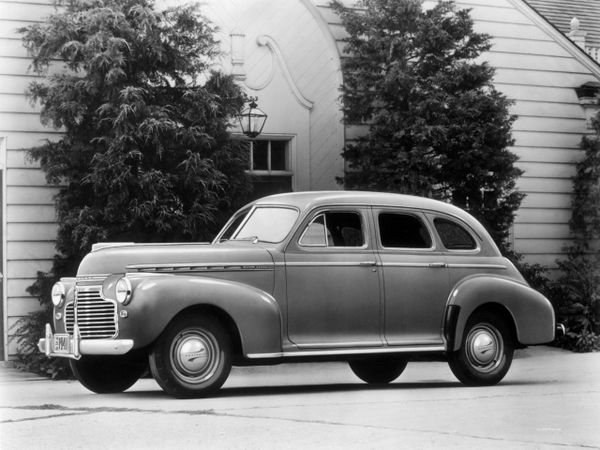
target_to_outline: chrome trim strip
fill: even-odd
[[[76,277],[75,278],[76,282],[86,282],[97,281],[104,282],[105,279],[111,275],[109,274],[90,274],[88,275],[80,275]]]
[[[344,267],[359,266],[364,267],[367,262],[368,266],[372,266],[379,265],[377,262],[369,260],[360,260],[362,261],[346,262],[327,261],[311,262],[291,262],[285,263],[286,266],[291,267],[329,267],[333,266],[338,267]],[[371,263],[375,262],[375,264]]]
[[[253,353],[245,355],[250,359],[263,359],[289,357],[295,357],[334,356],[379,354],[400,353],[438,352],[444,352],[447,348],[443,345],[428,345],[426,346],[387,347],[364,349],[341,349],[331,350],[309,351],[280,352],[266,353]]]
[[[446,265],[449,268],[466,268],[487,269],[491,269],[506,270],[508,266],[497,264],[457,264],[451,263]]]
[[[415,263],[417,262],[409,263],[386,263],[388,262],[381,264],[384,268],[387,267],[414,267],[427,268],[431,267],[431,263]]]
[[[381,341],[366,341],[362,342],[335,342],[335,348],[340,350],[344,348],[358,348],[356,347],[365,348],[384,348]],[[331,343],[316,342],[318,343],[302,344],[298,344],[297,346],[300,350],[307,349],[322,349],[332,347]]]
[[[149,272],[166,272],[170,273],[187,272],[242,271],[248,270],[253,271],[273,270],[275,264],[267,262],[213,262],[209,263],[181,263],[159,264],[137,264],[125,266],[127,270]]]

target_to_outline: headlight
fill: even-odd
[[[58,282],[53,285],[51,292],[51,297],[53,305],[58,308],[62,306],[64,302],[66,294],[66,290],[64,285],[62,282]]]
[[[132,287],[130,281],[125,277],[118,279],[116,284],[115,291],[115,296],[117,301],[125,306],[131,298],[132,291]]]

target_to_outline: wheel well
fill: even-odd
[[[508,326],[511,336],[513,342],[515,346],[519,346],[518,337],[515,322],[513,317],[509,311],[506,307],[500,304],[496,303],[488,303],[479,306],[472,312],[469,318],[474,315],[480,313],[489,313],[501,319]]]
[[[239,331],[234,321],[228,313],[218,307],[211,305],[195,305],[184,309],[172,318],[169,324],[180,317],[192,314],[199,314],[213,316],[223,325],[230,336],[232,341],[233,356],[235,360],[243,357],[241,338]]]

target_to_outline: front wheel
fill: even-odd
[[[407,360],[403,358],[369,358],[349,361],[350,368],[359,379],[371,384],[386,384],[392,382],[403,372],[407,365]]]
[[[462,383],[472,386],[487,386],[496,384],[502,380],[511,366],[514,352],[514,345],[509,329],[504,321],[488,313],[477,313],[468,320],[463,336],[461,348],[457,351],[449,353],[448,358],[449,365],[453,373]]]
[[[212,394],[220,388],[228,377],[232,363],[231,359],[232,345],[230,336],[215,317],[194,314],[177,318],[170,324],[157,341],[149,357],[151,371],[155,379],[164,391],[173,396],[180,398],[204,397]]]
[[[145,363],[127,356],[83,356],[78,360],[69,360],[71,369],[76,379],[85,387],[91,391],[100,394],[120,393],[132,386],[143,374],[147,367]]]

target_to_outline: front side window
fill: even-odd
[[[446,219],[436,218],[434,220],[434,224],[440,238],[445,248],[449,250],[473,250],[477,248],[476,242],[469,232],[457,223]]]
[[[432,247],[432,240],[429,232],[421,219],[413,215],[396,213],[380,213],[378,217],[379,228],[381,243],[382,247],[392,248],[428,249]]]
[[[365,243],[365,239],[360,215],[355,212],[325,212],[316,216],[308,225],[302,235],[299,242],[300,246],[327,247],[362,247]]]
[[[271,243],[278,243],[284,240],[291,230],[299,214],[296,209],[281,207],[261,207],[259,206],[245,214],[240,214],[227,228],[221,235],[220,240],[256,240]]]

